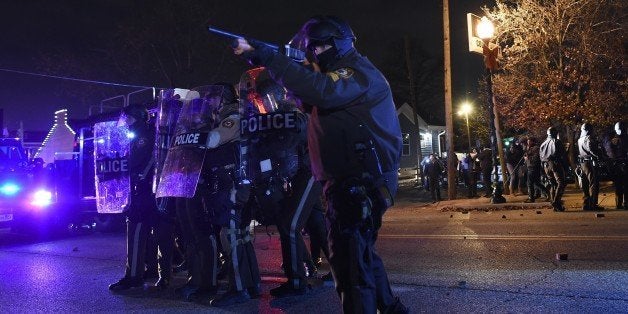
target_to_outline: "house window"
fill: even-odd
[[[409,156],[410,154],[411,149],[410,148],[410,134],[406,133],[402,133],[402,156]]]
[[[430,147],[427,145],[430,144],[431,144],[431,134],[427,133],[422,133],[421,135],[420,133],[421,147],[423,149]]]

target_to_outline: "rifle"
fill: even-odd
[[[229,38],[237,40],[238,39],[245,39],[249,38],[251,41],[255,41],[266,46],[275,51],[283,54],[297,62],[303,62],[306,57],[304,52],[295,48],[291,47],[287,44],[280,48],[279,46],[251,38],[236,34],[216,28],[208,27],[208,30],[212,33],[220,35]]]

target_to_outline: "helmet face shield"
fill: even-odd
[[[240,81],[239,87],[241,96],[240,101],[240,110],[242,115],[246,117],[254,115],[267,114],[279,111],[286,111],[293,110],[298,102],[290,96],[285,88],[274,81],[264,68],[255,68],[244,73]]]
[[[205,130],[210,130],[216,127],[220,123],[218,114],[222,106],[222,102],[223,86],[210,85],[195,88],[192,90],[198,92],[200,98],[192,99],[190,102],[185,113],[190,121],[188,121],[190,129]]]
[[[311,51],[310,46],[311,45],[310,40],[308,36],[307,30],[310,25],[317,23],[317,19],[309,19],[301,28],[292,38],[289,42],[288,45],[293,48],[304,52]]]

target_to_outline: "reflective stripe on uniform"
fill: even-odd
[[[214,235],[210,235],[210,240],[212,244],[212,255],[211,257],[213,262],[212,263],[212,272],[211,285],[216,287],[217,283],[217,276],[218,270],[217,266],[218,262],[217,249],[217,243],[216,239]]]
[[[135,229],[133,233],[132,250],[133,250],[130,268],[130,276],[133,277],[137,277],[138,275],[137,273],[138,269],[137,269],[139,265],[137,265],[138,263],[139,244],[141,235],[142,224],[141,222],[136,224]],[[145,265],[140,265],[143,267]]]
[[[231,259],[233,267],[234,279],[237,291],[242,291],[243,289],[242,281],[240,275],[238,259],[237,244],[236,234],[230,231],[229,235],[231,252]],[[230,219],[230,229],[234,229],[236,228],[234,219]],[[235,210],[231,210],[231,216],[235,215]]]
[[[297,265],[301,260],[301,256],[297,256],[297,252],[296,233],[296,226],[306,201],[307,200],[314,182],[314,177],[311,176],[305,189],[301,196],[298,206],[292,218],[290,229],[290,240],[291,260],[292,274],[295,274],[297,271]],[[299,278],[292,278],[294,287],[300,286]]]

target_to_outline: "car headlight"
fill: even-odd
[[[5,195],[10,196],[15,195],[18,191],[19,193],[20,188],[17,184],[11,183],[6,183],[1,186],[0,187],[0,193],[4,194]]]
[[[34,194],[33,192],[32,198],[31,205],[42,207],[49,205],[52,203],[52,194],[51,192],[47,190],[41,189],[42,190],[37,190]]]

